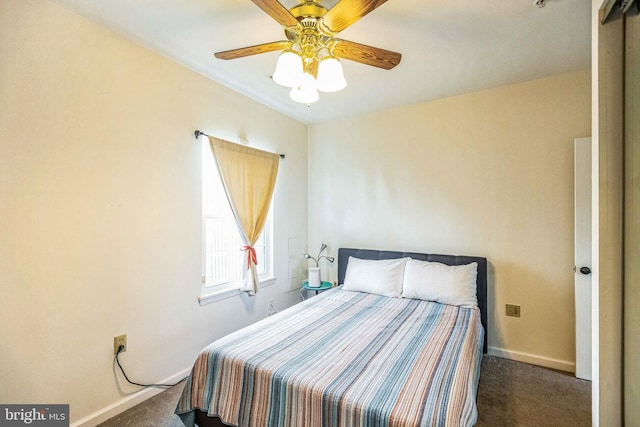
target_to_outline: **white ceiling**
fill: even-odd
[[[548,0],[545,8],[539,8],[530,0],[389,0],[339,34],[340,38],[401,53],[402,61],[396,68],[387,71],[346,60],[342,61],[348,86],[338,93],[320,93],[320,100],[309,107],[290,100],[287,89],[270,80],[279,52],[273,52],[227,61],[214,58],[216,52],[285,39],[281,26],[249,0],[52,0],[57,3],[218,82],[305,123],[315,123],[543,77],[590,67],[590,24],[591,2],[587,0]],[[298,0],[280,0],[287,9],[297,4]],[[324,0],[323,4],[330,8],[337,0]]]

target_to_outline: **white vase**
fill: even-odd
[[[312,287],[317,288],[321,286],[321,279],[320,268],[316,267],[313,267],[308,269],[309,278],[308,283],[309,287]]]

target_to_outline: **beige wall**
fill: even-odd
[[[286,239],[297,236],[303,249],[306,245],[307,200],[307,127],[238,94],[44,0],[3,0],[0,4],[0,305],[0,403],[70,403],[72,422],[119,403],[130,402],[135,387],[117,386],[113,365],[113,336],[128,333],[128,350],[121,358],[132,378],[146,382],[165,380],[190,367],[198,351],[212,340],[267,315],[269,298],[281,309],[297,301],[297,292],[288,292]],[[201,269],[200,144],[192,138],[195,128],[234,141],[241,133],[256,147],[287,154],[281,164],[274,201],[275,223],[276,285],[265,288],[255,297],[237,297],[200,307],[198,303]]]
[[[334,251],[341,246],[393,249],[486,256],[490,262],[489,317],[489,345],[493,353],[571,371],[575,364],[573,274],[573,138],[590,136],[590,72],[586,70],[488,90],[310,127],[309,220],[309,241],[312,246],[323,239]],[[505,317],[505,303],[522,305],[522,318]]]

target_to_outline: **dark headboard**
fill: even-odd
[[[487,353],[488,341],[487,314],[487,259],[482,257],[447,255],[429,254],[409,252],[389,251],[362,249],[344,248],[340,248],[338,252],[338,283],[343,284],[348,261],[350,256],[355,258],[375,260],[408,257],[418,260],[437,262],[449,265],[462,265],[477,262],[478,266],[477,283],[477,295],[478,303],[481,314],[481,321],[485,331],[483,353]]]

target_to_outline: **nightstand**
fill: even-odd
[[[317,295],[319,291],[325,290],[329,289],[333,287],[333,283],[326,281],[322,281],[320,287],[311,287],[308,285],[308,281],[303,281],[302,284],[302,289],[307,290],[315,291],[315,295]]]

